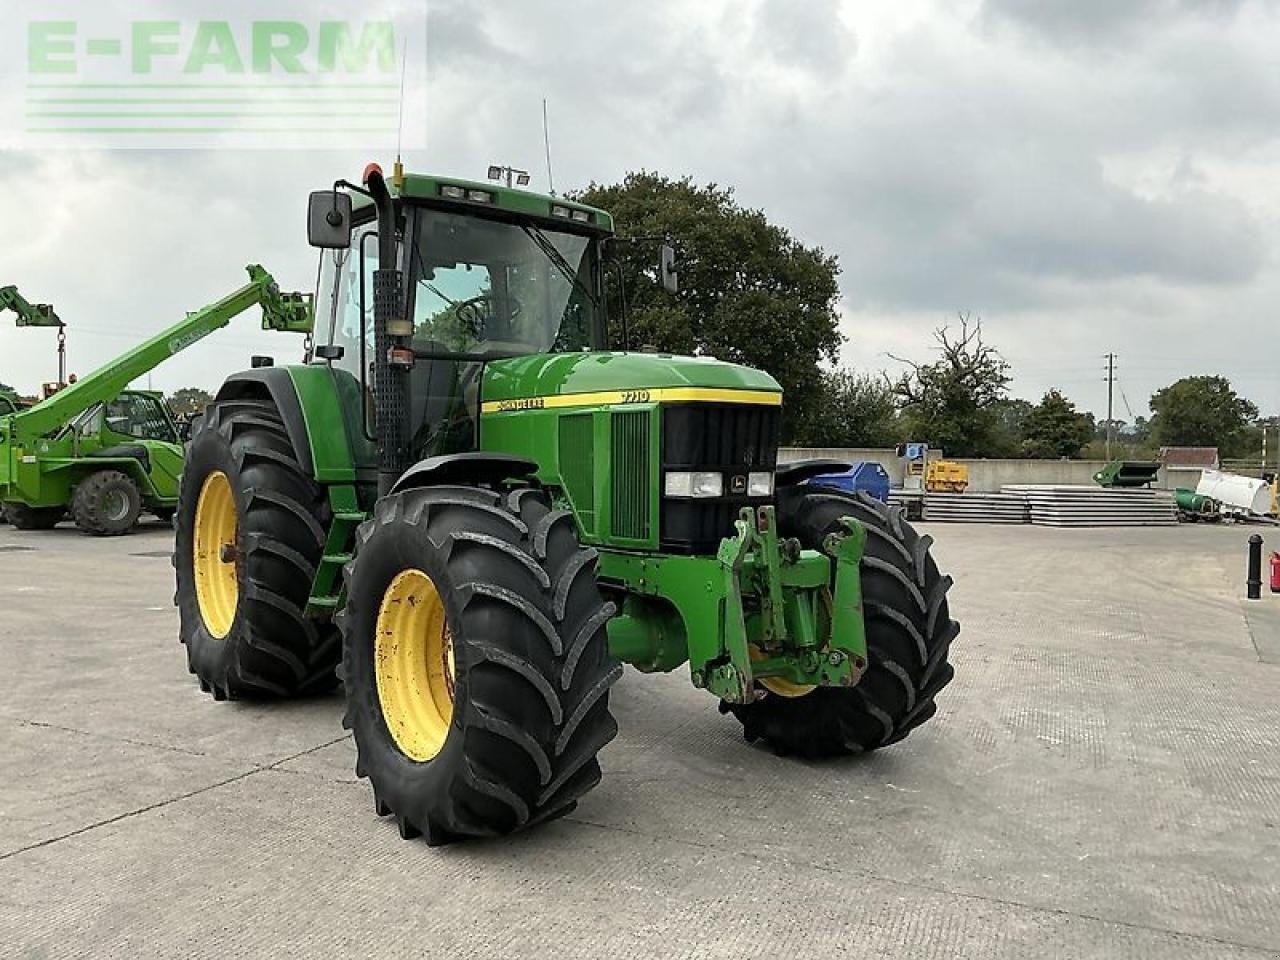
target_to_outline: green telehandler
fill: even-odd
[[[766,373],[711,358],[609,351],[604,276],[614,225],[608,212],[559,198],[445,177],[405,174],[398,163],[390,180],[371,164],[359,185],[343,181],[310,196],[307,231],[322,253],[311,363],[246,371],[228,378],[192,434],[175,527],[176,602],[190,670],[215,699],[292,697],[330,689],[339,664],[358,775],[371,780],[376,812],[432,844],[503,834],[565,814],[600,780],[598,752],[617,734],[608,695],[625,662],[644,672],[689,667],[691,681],[778,753],[814,757],[866,752],[896,742],[935,713],[934,697],[954,675],[947,651],[958,631],[929,545],[892,506],[804,482],[841,466],[830,461],[777,465],[782,389]],[[676,282],[666,246],[657,271],[670,290]]]
[[[94,535],[120,535],[131,530],[144,509],[167,521],[173,516],[184,455],[182,439],[161,392],[125,388],[128,384],[253,306],[262,304],[265,327],[300,331],[311,322],[309,295],[281,294],[270,275],[257,265],[249,267],[250,282],[229,296],[195,313],[81,379],[57,390],[30,408],[0,413],[0,505],[10,523],[23,530],[52,528],[69,513],[81,530]]]

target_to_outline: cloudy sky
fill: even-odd
[[[1014,394],[1034,399],[1053,385],[1101,415],[1105,410],[1104,353],[1119,354],[1118,416],[1144,412],[1151,391],[1186,373],[1222,373],[1267,413],[1280,413],[1277,241],[1280,237],[1280,7],[1232,0],[989,0],[967,3],[915,0],[594,3],[552,0],[429,3],[430,80],[426,148],[406,152],[407,167],[482,178],[491,160],[529,167],[544,188],[540,99],[549,100],[556,184],[562,190],[643,168],[734,186],[740,199],[840,259],[845,362],[861,369],[893,368],[887,353],[926,358],[931,330],[960,309],[982,316],[988,337],[1015,367]],[[0,188],[8,200],[10,227],[0,235],[0,282],[15,282],[34,299],[53,301],[69,325],[71,369],[83,372],[241,282],[245,262],[263,262],[288,287],[311,288],[316,262],[304,239],[304,195],[342,175],[356,179],[371,151],[342,150],[0,152]],[[245,318],[154,372],[155,387],[214,386],[256,352],[291,358],[297,341],[255,332]],[[0,378],[28,390],[54,375],[52,335],[16,329],[0,325]]]

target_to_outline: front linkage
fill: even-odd
[[[748,703],[755,699],[755,678],[777,678],[800,687],[857,685],[866,666],[866,643],[862,610],[859,565],[867,535],[857,520],[846,518],[844,533],[828,536],[823,553],[801,551],[798,540],[779,538],[774,507],[766,505],[755,512],[745,507],[735,523],[737,535],[723,540],[716,558],[723,571],[723,628],[719,650],[699,663],[691,661],[693,682],[729,702]]]
[[[688,656],[692,682],[730,703],[750,703],[757,697],[756,680],[773,680],[763,685],[799,693],[818,686],[853,687],[868,666],[859,567],[866,539],[865,528],[853,518],[843,520],[843,531],[827,537],[822,551],[802,550],[797,540],[779,537],[774,506],[754,510],[744,507],[735,523],[736,535],[724,539],[715,557],[638,557],[608,552],[601,555],[601,575],[622,580],[632,593],[671,600],[680,614],[655,631],[652,618],[628,605],[610,625],[611,648],[616,655],[643,669],[672,669]],[[671,632],[682,632],[684,643],[672,643]]]

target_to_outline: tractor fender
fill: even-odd
[[[460,483],[499,483],[505,480],[515,479],[531,481],[538,468],[537,463],[522,457],[498,452],[482,451],[470,451],[430,457],[413,465],[397,479],[390,490],[392,494],[411,488]]]
[[[274,404],[282,419],[291,444],[305,473],[314,476],[314,462],[309,434],[296,387],[286,367],[264,367],[235,373],[225,381],[215,397],[217,401],[244,399],[268,399]]]
[[[833,459],[806,459],[779,464],[775,473],[775,486],[779,488],[798,485],[815,476],[832,473],[843,473],[853,468],[850,462]]]

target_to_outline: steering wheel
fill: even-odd
[[[460,320],[473,330],[476,337],[480,338],[489,321],[495,317],[496,298],[491,294],[486,293],[458,303],[456,307],[456,314]],[[522,313],[522,305],[515,297],[508,295],[507,302],[511,321],[518,319]]]

